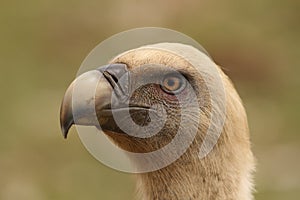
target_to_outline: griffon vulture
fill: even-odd
[[[252,173],[254,169],[254,159],[251,148],[246,114],[241,100],[229,78],[222,71],[218,66],[206,65],[208,57],[199,50],[191,46],[177,43],[158,43],[127,51],[117,56],[108,63],[108,65],[91,71],[84,79],[77,78],[68,89],[62,102],[60,118],[62,130],[65,138],[72,124],[95,126],[102,129],[106,136],[121,148],[129,152],[142,153],[152,152],[167,146],[176,136],[180,129],[185,140],[192,140],[187,149],[173,162],[161,168],[151,171],[144,172],[137,175],[137,199],[148,200],[248,200],[253,199],[252,192]],[[100,79],[95,88],[95,94],[91,99],[94,103],[95,116],[94,117],[86,99],[77,97],[76,102],[72,102],[75,82],[83,82],[84,90],[89,90],[94,81],[95,74],[101,74],[104,78]],[[199,156],[201,145],[204,141],[208,130],[211,124],[218,126],[215,130],[220,130],[220,134],[216,133],[210,133],[218,137],[216,143],[210,151],[203,157]],[[217,116],[222,117],[222,113],[218,113],[222,104],[224,105],[224,123],[219,124],[212,121],[213,110]],[[222,88],[212,88],[217,91],[210,91],[209,86],[214,84],[219,78],[222,83]],[[139,167],[145,164],[133,159]],[[211,73],[211,67],[215,67],[217,73]],[[156,163],[155,158],[149,162]],[[223,90],[224,98],[220,97]],[[173,153],[177,154],[175,146]],[[165,155],[164,160],[169,158]]]

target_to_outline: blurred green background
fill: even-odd
[[[222,65],[233,80],[247,108],[253,143],[253,149],[258,160],[258,166],[256,176],[256,200],[299,199],[300,193],[300,136],[299,132],[300,104],[300,49],[300,1],[290,0],[221,1],[164,0],[140,1],[136,0],[118,1],[44,1],[30,0],[26,1],[2,0],[0,10],[1,29],[0,45],[0,62],[1,70],[0,77],[1,93],[0,104],[1,108],[0,117],[1,130],[0,147],[0,200],[101,199],[133,199],[134,181],[133,176],[115,171],[104,166],[94,159],[83,146],[73,128],[68,141],[62,138],[59,128],[59,106],[66,88],[75,76],[78,68],[85,57],[99,42],[116,33],[136,27],[155,26],[170,28],[184,33],[192,37],[204,46],[218,64]]]

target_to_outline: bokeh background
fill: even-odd
[[[138,27],[155,26],[170,28],[184,33],[192,37],[205,47],[217,63],[223,66],[234,82],[247,108],[252,137],[253,149],[258,160],[256,179],[256,200],[300,199],[300,136],[299,132],[300,104],[300,48],[300,1],[290,0],[219,1],[215,0],[205,1],[156,0],[98,1],[45,1],[30,0],[24,1],[2,0],[0,8],[0,64],[1,68],[0,77],[1,96],[0,101],[0,123],[1,127],[0,146],[0,200],[103,199],[132,199],[134,191],[134,179],[131,175],[115,171],[104,166],[94,159],[85,149],[73,129],[68,140],[62,138],[59,128],[59,106],[65,90],[74,77],[79,66],[90,50],[103,40],[112,35],[125,30]]]

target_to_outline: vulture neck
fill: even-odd
[[[141,174],[138,175],[138,183],[137,185],[138,199],[145,200],[180,200],[184,199],[195,200],[224,200],[235,199],[250,200],[252,199],[251,190],[252,186],[249,173],[250,170],[245,163],[241,163],[234,159],[228,159],[226,160],[218,155],[216,151],[212,153],[207,157],[200,160],[198,156],[192,157],[189,155],[184,155],[174,163],[162,169],[152,172]]]

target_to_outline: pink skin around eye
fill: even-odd
[[[186,88],[184,89],[179,93],[175,95],[176,94],[171,94],[166,92],[162,89],[160,85],[157,85],[156,87],[159,92],[160,93],[161,93],[164,98],[170,101],[177,101],[178,97],[177,99],[177,95],[179,97],[183,97],[187,95],[187,91]]]

